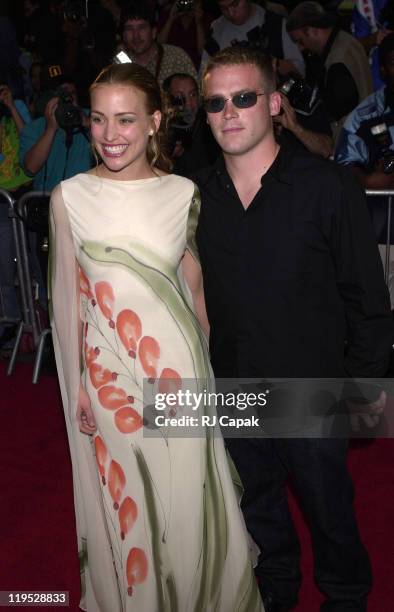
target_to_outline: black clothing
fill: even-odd
[[[330,66],[327,71],[325,62],[333,45],[339,30],[334,28],[321,56],[305,56],[306,70],[307,80],[319,86],[320,94],[330,114],[332,120],[337,121],[346,116],[356,107],[361,100],[357,85],[348,67],[343,63],[336,63]]]
[[[173,172],[182,176],[188,177],[193,173],[206,166],[214,163],[221,154],[221,150],[213,136],[211,130],[206,122],[206,117],[205,112],[201,109],[198,113],[195,121],[190,130],[184,130],[177,132],[177,138],[180,136],[184,149],[184,153],[179,157],[174,159],[174,165]]]
[[[195,176],[203,201],[196,235],[201,260],[208,317],[211,325],[210,345],[213,368],[217,377],[378,377],[384,375],[388,366],[393,336],[389,299],[375,240],[362,189],[351,173],[300,148],[282,147],[276,159],[261,181],[261,188],[245,211],[221,158],[213,168],[201,171]],[[244,485],[242,505],[248,529],[262,551],[256,571],[262,595],[271,597],[282,606],[292,607],[296,603],[301,579],[299,564],[299,543],[287,504],[286,481],[290,476],[311,528],[316,580],[327,599],[322,605],[323,612],[364,612],[372,580],[368,555],[360,541],[352,503],[352,484],[346,468],[346,439],[227,439],[227,444]],[[345,358],[345,340],[349,348]]]
[[[275,161],[262,179],[262,185],[248,209],[244,209],[222,159],[212,168],[200,171],[194,177],[201,191],[202,205],[197,233],[197,241],[202,264],[207,311],[211,326],[210,346],[213,368],[217,376],[317,377],[382,377],[387,370],[393,335],[388,293],[383,279],[382,268],[362,189],[349,171],[300,149],[282,147]],[[346,359],[344,353],[346,339],[349,346]]]
[[[241,504],[248,530],[261,550],[258,565],[255,569],[262,595],[268,593],[283,606],[291,608],[297,603],[298,593],[301,582],[299,540],[293,524],[286,496],[286,483],[290,474],[290,480],[310,527],[314,555],[316,583],[328,599],[321,607],[321,612],[367,612],[367,596],[371,586],[371,570],[367,552],[361,543],[353,508],[353,487],[346,465],[347,439],[240,439],[232,438],[225,440],[245,489]]]

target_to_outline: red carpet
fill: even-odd
[[[19,363],[14,374],[10,379],[5,376],[5,363],[0,363],[1,405],[1,447],[1,529],[0,590],[68,590],[70,594],[70,610],[78,610],[79,592],[79,574],[76,549],[70,461],[56,378],[42,376],[38,385],[31,385],[31,366]],[[393,565],[394,559],[394,535],[392,525],[394,513],[394,440],[378,440],[373,442],[359,443],[350,450],[349,463],[354,480],[356,495],[356,508],[363,540],[370,553],[374,576],[374,588],[370,597],[369,612],[392,612],[394,597]],[[312,556],[309,536],[299,510],[293,501],[292,505],[302,544],[304,580],[297,612],[318,612],[321,598],[313,583],[312,570]],[[54,609],[38,607],[29,609]]]

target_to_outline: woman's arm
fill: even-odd
[[[76,420],[81,433],[92,434],[96,431],[96,425],[89,397],[80,379],[80,362],[82,351],[82,324],[79,314],[79,267],[76,259],[71,229],[67,213],[62,196],[60,184],[52,193],[50,209],[51,234],[50,247],[50,279],[49,288],[51,321],[59,379],[64,380],[65,394],[62,399],[67,398],[67,410],[71,422]]]
[[[194,306],[195,312],[203,331],[207,338],[209,338],[209,323],[206,311],[203,283],[202,272],[200,266],[187,249],[182,261],[182,268],[184,277],[191,292]]]

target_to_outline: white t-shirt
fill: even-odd
[[[223,15],[211,23],[211,26],[214,39],[221,50],[238,42],[249,40],[247,34],[256,27],[260,27],[264,24],[266,12],[264,8],[254,4],[252,4],[254,11],[247,21],[241,25],[236,25],[226,19]],[[282,20],[282,45],[284,58],[292,62],[296,68],[302,75],[306,72],[302,55],[297,46],[291,39],[287,32],[285,19]],[[208,52],[204,49],[201,62],[200,73],[201,73],[209,57]]]

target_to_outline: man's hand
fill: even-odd
[[[0,88],[0,102],[1,102],[9,109],[13,108],[14,106],[14,102],[13,98],[12,93],[8,86],[5,85]]]
[[[294,109],[285,95],[281,93],[281,110],[282,110],[281,114],[274,116],[274,122],[279,123],[285,128],[293,132],[297,128],[298,124],[296,113]]]
[[[97,430],[95,418],[91,406],[91,402],[89,397],[86,391],[82,385],[80,385],[78,402],[77,411],[77,419],[79,426],[80,431],[86,434],[91,435]]]
[[[351,429],[356,432],[359,432],[361,423],[363,423],[367,428],[371,429],[375,427],[379,424],[380,418],[384,411],[387,399],[387,395],[385,391],[382,391],[378,399],[374,402],[367,404],[360,404],[349,401],[346,401],[350,416]]]
[[[47,128],[52,131],[56,131],[59,126],[55,114],[59,101],[59,97],[55,97],[50,99],[46,106],[44,115],[46,120]]]

